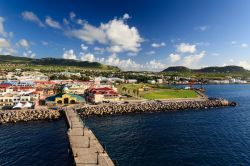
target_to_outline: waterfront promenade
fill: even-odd
[[[87,127],[86,127],[79,116],[76,111],[71,108],[67,108],[65,111],[66,118],[69,126],[68,135],[70,146],[74,160],[76,166],[114,166],[113,162],[108,155],[105,150],[100,143],[91,130]]]

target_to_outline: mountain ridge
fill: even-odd
[[[250,71],[240,66],[232,65],[228,65],[230,66],[225,66],[221,67],[217,66],[206,67],[199,69],[191,69],[184,66],[172,66],[167,68],[162,71],[163,72],[194,72],[211,73],[229,73],[233,72],[237,73]]]
[[[0,55],[0,64],[24,64],[35,65],[54,66],[68,66],[84,68],[95,68],[99,69],[116,70],[120,70],[118,67],[114,66],[105,65],[97,62],[92,62],[75,60],[71,59],[53,58],[52,57],[37,59],[35,59],[27,57],[23,57],[8,55]]]

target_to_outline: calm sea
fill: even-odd
[[[250,165],[250,85],[206,85],[207,95],[211,96],[222,97],[238,102],[240,106],[234,107],[218,108],[214,109],[182,111],[167,113],[156,113],[106,117],[92,118],[87,120],[88,126],[93,130],[96,135],[106,146],[108,152],[112,159],[117,161],[118,165],[125,166],[131,165],[136,166],[183,165],[194,165],[198,166],[205,165],[213,165],[217,166],[222,165]]]
[[[112,159],[116,161],[118,165],[125,166],[131,165],[136,166],[144,166],[151,165],[155,166],[164,165],[217,165],[250,165],[250,85],[210,85],[206,86],[208,96],[223,97],[238,102],[239,106],[235,107],[231,107],[202,110],[195,110],[164,113],[150,113],[116,116],[90,118],[86,120],[87,125],[92,129],[100,141],[105,145],[108,152]],[[62,166],[71,164],[68,153],[67,127],[63,119],[55,122],[35,122],[1,125],[0,128],[0,165],[8,166],[11,165],[58,165]]]
[[[0,166],[65,166],[70,164],[71,159],[68,153],[68,149],[67,128],[66,124],[63,119],[51,122],[47,121],[21,123],[0,125]]]

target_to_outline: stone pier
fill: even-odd
[[[87,127],[85,125],[75,110],[68,108],[65,112],[68,124],[69,125],[68,136],[74,160],[76,166],[114,166],[113,162],[108,155],[91,130]]]

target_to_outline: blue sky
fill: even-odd
[[[160,71],[169,66],[178,65],[182,65],[193,68],[198,68],[208,66],[239,65],[244,67],[250,69],[250,1],[246,0],[148,0],[141,1],[125,0],[64,0],[58,1],[36,0],[16,0],[8,1],[0,0],[0,54],[10,54],[18,56],[25,56],[35,58],[51,57],[93,61],[111,65],[115,65],[125,70],[145,70]]]

